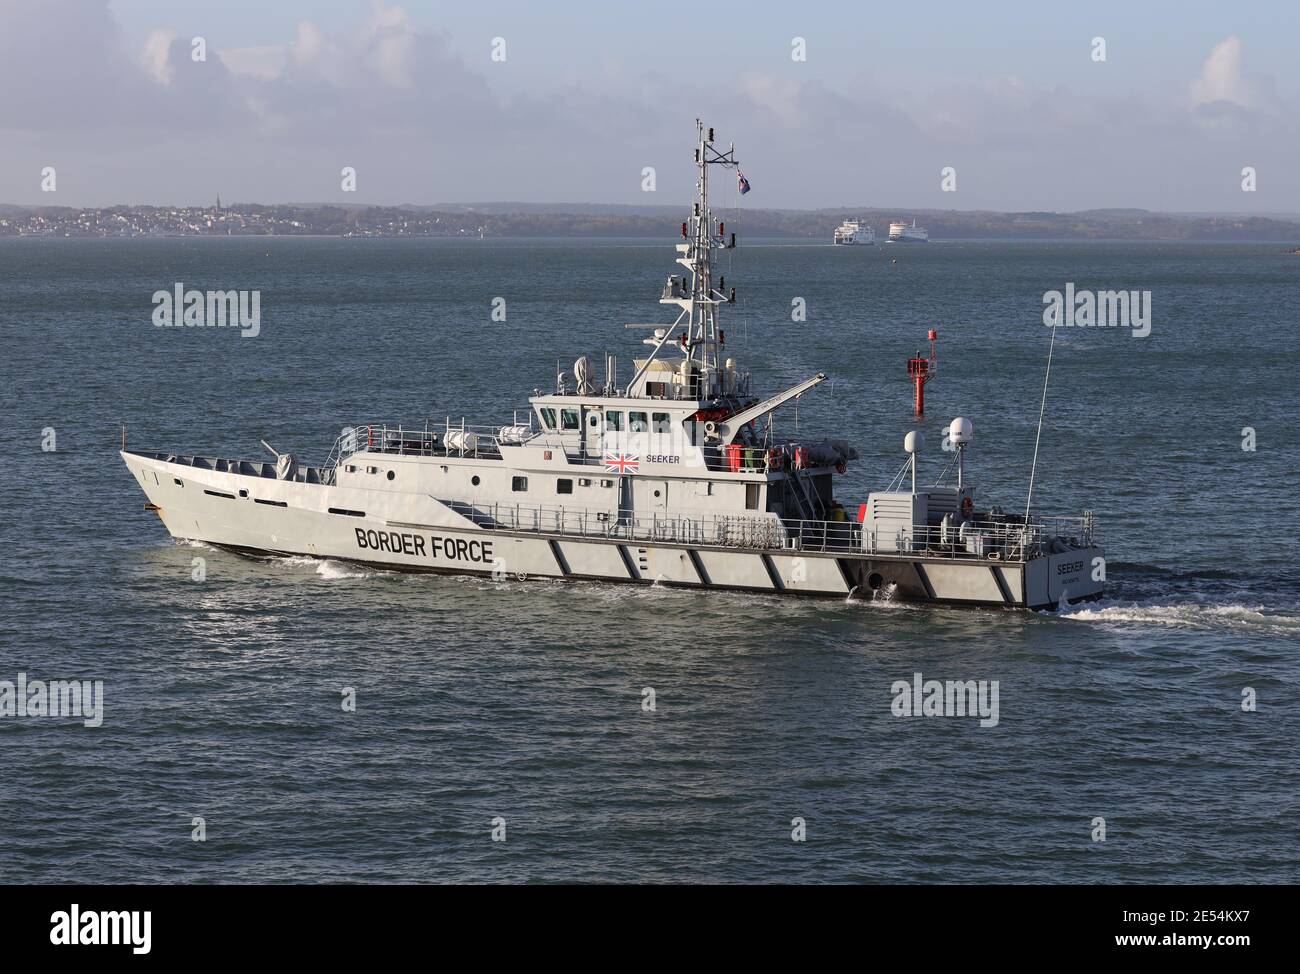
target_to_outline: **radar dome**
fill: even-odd
[[[965,444],[973,441],[973,424],[967,419],[959,417],[952,420],[948,432],[953,445]]]
[[[904,442],[904,448],[907,453],[914,454],[919,453],[924,444],[924,436],[922,432],[917,429],[906,434]]]

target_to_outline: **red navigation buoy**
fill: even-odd
[[[920,417],[924,415],[924,391],[925,385],[937,372],[937,333],[936,329],[929,329],[927,338],[930,343],[930,352],[928,358],[922,355],[920,350],[908,360],[908,373],[912,380],[915,388],[914,409],[915,416]]]

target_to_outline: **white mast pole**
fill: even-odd
[[[1034,446],[1033,456],[1026,503],[1024,527],[1026,544],[1028,543],[1032,498],[1039,448],[1044,420],[1054,345],[1057,325],[1053,323],[1047,360],[1042,397]]]
[[[708,299],[710,246],[708,228],[708,170],[707,145],[702,121],[697,118],[697,135],[699,151],[699,166],[700,172],[698,209],[695,239],[696,261],[695,287],[692,295],[691,350],[693,359],[697,325],[703,338],[708,339],[705,330],[709,305],[701,302]],[[700,366],[704,365],[707,352],[701,351]],[[699,317],[697,322],[695,308],[699,307]]]

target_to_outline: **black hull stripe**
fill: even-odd
[[[620,544],[616,546],[621,557],[630,580],[636,581],[640,579],[640,575],[633,562],[627,548]]]
[[[927,597],[930,601],[936,601],[935,591],[922,564],[918,562],[913,565],[915,573],[925,590]]]
[[[760,557],[771,581],[773,588],[779,591],[784,591],[785,587],[784,583],[780,576],[772,559],[768,554],[762,553]]]
[[[1008,604],[1014,604],[1016,600],[1012,596],[1005,578],[999,566],[990,566],[990,571],[1001,593],[1004,600]]]
[[[562,550],[558,542],[554,540],[549,540],[549,546],[557,565],[564,576],[568,578],[572,573]]]
[[[688,555],[696,572],[701,584],[707,586],[711,585],[711,581],[707,571],[698,552],[693,549],[688,549]]]

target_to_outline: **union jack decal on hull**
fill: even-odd
[[[607,453],[604,457],[605,468],[607,472],[622,474],[633,473],[637,472],[639,468],[639,456],[630,454],[611,454]]]

